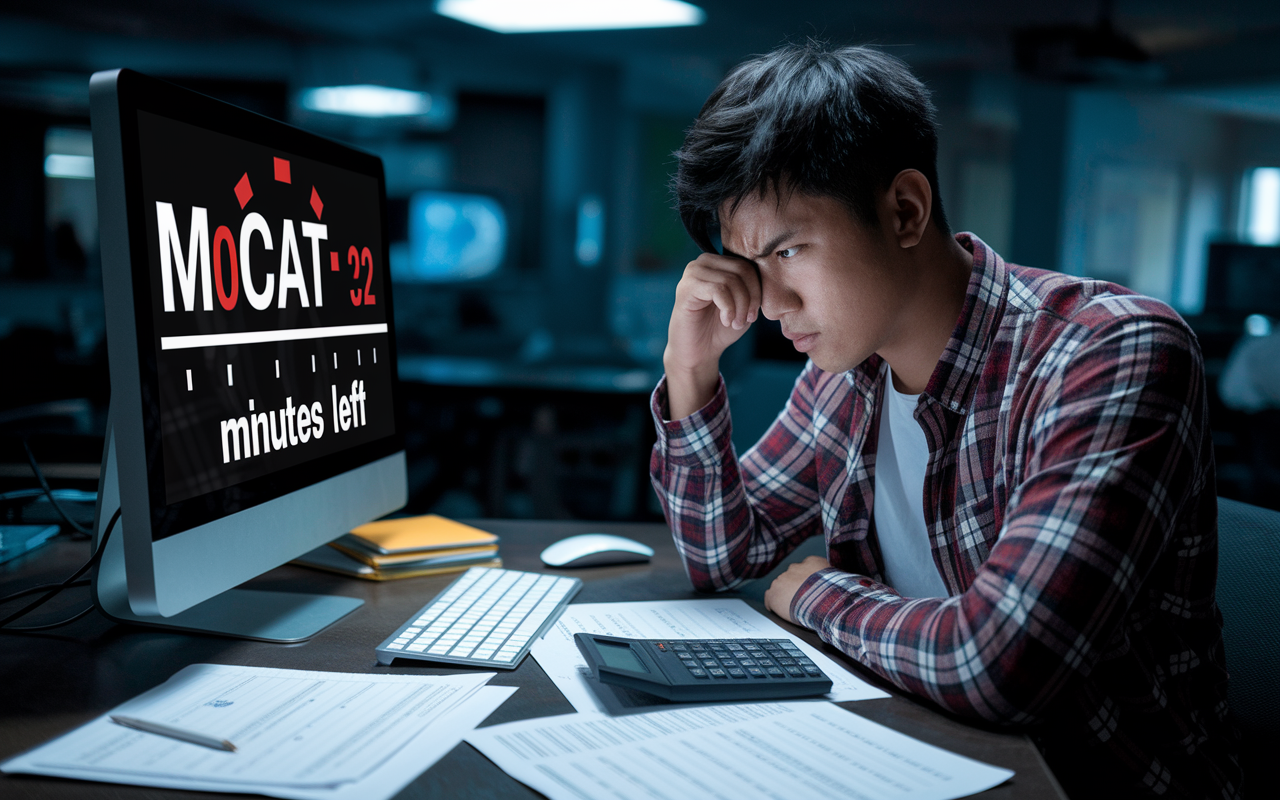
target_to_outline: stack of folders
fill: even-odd
[[[473,567],[502,567],[502,562],[498,555],[498,536],[437,515],[420,516],[377,521],[359,527],[329,544],[312,551],[297,559],[295,563],[320,569],[377,581],[461,571]]]

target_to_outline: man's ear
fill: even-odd
[[[922,238],[931,218],[932,192],[927,178],[917,169],[905,169],[896,176],[883,196],[882,221],[887,222],[887,229],[901,248],[914,247]]]

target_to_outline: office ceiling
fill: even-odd
[[[871,42],[891,49],[918,66],[937,65],[1001,70],[1013,68],[1012,39],[1017,30],[1037,26],[1094,23],[1104,5],[1109,5],[1117,28],[1130,35],[1162,64],[1170,82],[1239,80],[1280,75],[1280,3],[1269,0],[1210,2],[1199,0],[1059,0],[1055,2],[923,0],[696,0],[707,12],[707,23],[696,28],[545,34],[499,35],[434,14],[430,0],[187,0],[180,5],[161,0],[9,0],[0,16],[24,18],[99,36],[172,41],[270,41],[288,44],[331,43],[381,47],[418,57],[461,49],[489,49],[507,56],[620,63],[651,57],[700,59],[723,67],[782,42],[813,36],[835,42]]]

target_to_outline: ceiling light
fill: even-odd
[[[62,154],[53,153],[47,156],[44,163],[44,172],[47,177],[79,179],[91,179],[95,178],[94,165],[94,160],[92,156]]]
[[[706,15],[701,8],[679,0],[437,0],[435,8],[439,14],[501,33],[518,33],[688,26],[702,24]]]
[[[345,115],[371,118],[404,117],[425,115],[431,110],[432,96],[422,92],[410,91],[374,85],[349,85],[313,88],[303,91],[299,99],[302,106],[310,110]]]

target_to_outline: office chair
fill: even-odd
[[[1224,639],[1230,676],[1229,701],[1232,711],[1246,736],[1255,733],[1273,737],[1280,735],[1280,623],[1280,513],[1225,498],[1218,498],[1219,560],[1217,600],[1224,617]]]

